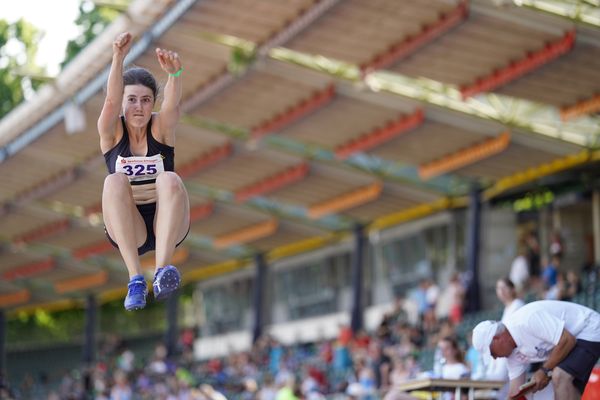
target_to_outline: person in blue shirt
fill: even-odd
[[[542,272],[542,278],[544,285],[545,290],[551,288],[557,284],[558,275],[558,271],[560,266],[560,257],[554,255],[550,257],[550,262],[546,263]]]

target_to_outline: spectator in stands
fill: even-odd
[[[556,230],[552,233],[550,240],[550,242],[549,251],[551,256],[555,256],[559,258],[559,259],[563,257],[564,251],[564,246],[560,231]]]
[[[464,300],[465,290],[460,279],[459,273],[455,272],[451,276],[447,285],[441,292],[436,307],[436,315],[438,319],[443,319],[448,318],[455,323],[459,323],[462,319],[462,311]]]
[[[431,333],[435,331],[437,327],[436,309],[440,293],[439,286],[431,279],[429,278],[424,280],[425,296],[426,306],[424,314],[422,316],[422,327],[427,333]]]
[[[500,279],[496,283],[496,293],[498,298],[504,306],[501,322],[505,322],[511,315],[525,304],[524,301],[517,297],[515,286],[509,278],[505,277]],[[508,377],[509,379],[507,362],[505,358],[496,358],[489,361],[484,367],[484,374],[483,378],[491,380],[506,381],[507,383],[497,394],[497,399],[504,399],[507,397],[509,390]]]
[[[523,294],[527,286],[530,277],[527,256],[526,258],[527,250],[525,246],[519,246],[518,253],[511,265],[509,276],[515,287],[518,294],[521,295]]]
[[[276,395],[276,400],[299,400],[299,391],[297,390],[297,386],[295,378],[293,375],[289,375],[286,380],[278,391]]]
[[[556,280],[554,284],[546,291],[544,295],[544,299],[549,300],[565,300],[567,296],[566,293],[566,275],[562,272],[558,272],[556,276]]]
[[[428,309],[427,291],[429,284],[429,280],[426,278],[424,278],[419,281],[419,285],[415,289],[411,291],[410,296],[411,300],[414,301],[417,306],[419,321],[422,321],[424,315]]]
[[[163,375],[168,372],[167,353],[167,349],[164,344],[160,343],[155,347],[154,352],[153,358],[147,367],[149,373],[155,375]]]
[[[550,259],[550,261],[544,259],[543,265],[542,278],[543,285],[545,290],[547,290],[556,285],[557,281],[557,277],[560,267],[560,258],[554,254]]]
[[[503,312],[501,320],[504,321],[514,312],[525,304],[523,300],[518,297],[515,285],[508,277],[500,278],[496,283],[496,294],[498,298],[504,306]]]
[[[376,388],[380,388],[385,380],[384,375],[389,373],[391,360],[384,348],[380,340],[375,339],[370,342],[368,350],[369,363],[374,371],[375,380],[375,384]]]
[[[1,379],[0,382],[0,399],[4,399],[11,400],[15,398],[10,388]]]
[[[534,231],[530,231],[526,236],[525,240],[527,248],[527,257],[529,269],[529,278],[535,280],[540,276],[541,270],[540,266],[541,262],[541,254],[540,247],[537,235]]]
[[[443,365],[441,371],[441,377],[444,379],[460,379],[469,376],[469,367],[466,365],[463,352],[459,345],[458,341],[452,337],[445,337],[438,343],[438,347],[440,348],[443,359]]]
[[[384,315],[381,322],[376,331],[376,337],[383,341],[384,344],[391,344],[394,340],[394,335],[393,328],[399,326],[408,322],[408,315],[404,307],[404,298],[401,296],[397,296],[394,301],[394,305],[392,310]]]
[[[457,340],[453,337],[445,337],[437,344],[442,356],[441,377],[443,379],[462,379],[470,376],[470,371],[468,366],[465,361],[464,354]],[[451,400],[455,398],[452,393],[444,393],[442,397],[445,400]]]
[[[131,400],[133,397],[133,392],[127,376],[126,372],[120,370],[116,370],[113,375],[114,380],[114,384],[111,390],[110,398],[116,400]]]
[[[333,374],[332,379],[334,387],[338,387],[345,379],[347,375],[352,369],[352,358],[350,350],[351,330],[346,326],[341,326],[340,333],[338,339],[334,344],[332,365],[333,369],[332,374]]]
[[[157,82],[150,72],[142,68],[131,68],[123,72],[124,60],[132,46],[132,35],[126,32],[117,36],[113,43],[113,55],[103,107],[97,123],[100,139],[100,147],[105,159],[109,174],[105,179],[102,197],[102,211],[107,237],[112,244],[119,249],[128,271],[130,279],[124,305],[127,310],[143,309],[146,305],[147,285],[142,272],[139,255],[156,249],[155,270],[153,285],[154,295],[157,299],[164,298],[179,287],[180,274],[170,263],[176,246],[183,241],[189,230],[190,220],[188,195],[182,181],[174,171],[174,157],[175,129],[180,116],[182,62],[176,52],[156,48],[156,55],[161,68],[169,76],[164,89],[160,113],[153,112],[157,95]]]
[[[268,347],[269,351],[268,355],[269,359],[269,370],[272,375],[276,376],[282,363],[284,356],[284,350],[283,345],[275,338],[269,335],[268,340]]]
[[[257,394],[257,400],[275,400],[277,392],[277,388],[273,377],[270,373],[266,373],[263,380],[263,384],[259,390]]]
[[[571,301],[576,296],[581,293],[582,289],[581,281],[578,274],[572,270],[568,270],[566,274],[565,293],[563,300]]]
[[[542,367],[535,372],[530,380],[534,383],[533,392],[544,389],[550,382],[550,376],[557,399],[564,400],[580,399],[593,367],[600,357],[600,314],[593,310],[575,303],[555,301],[536,301],[522,307],[507,318],[505,322],[491,321],[483,321],[476,326],[473,332],[473,343],[475,348],[482,353],[486,362],[492,357],[506,357],[509,369],[510,387],[510,394],[514,395],[525,381],[527,368],[531,362],[542,362]]]

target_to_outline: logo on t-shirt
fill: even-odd
[[[546,348],[535,346],[534,347],[536,351],[536,357],[543,359],[546,359],[550,352],[551,352],[551,348]]]

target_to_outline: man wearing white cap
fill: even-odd
[[[485,364],[492,358],[507,357],[511,396],[517,393],[525,381],[530,362],[543,362],[542,367],[534,373],[531,379],[535,384],[531,391],[535,392],[541,390],[552,380],[556,399],[565,400],[580,399],[589,377],[594,366],[600,357],[600,314],[591,309],[574,303],[559,301],[536,301],[523,306],[503,322],[495,321],[483,321],[476,326],[473,332],[473,345],[482,355]]]

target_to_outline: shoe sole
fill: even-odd
[[[174,270],[170,269],[170,270],[165,271],[163,275],[160,280],[160,284],[161,290],[159,294],[154,298],[159,301],[164,299],[170,295],[173,292],[179,288],[179,279],[180,281],[179,274]]]
[[[130,308],[125,307],[126,311],[133,311],[140,310],[144,308],[145,308],[145,304],[144,306],[128,307]]]

